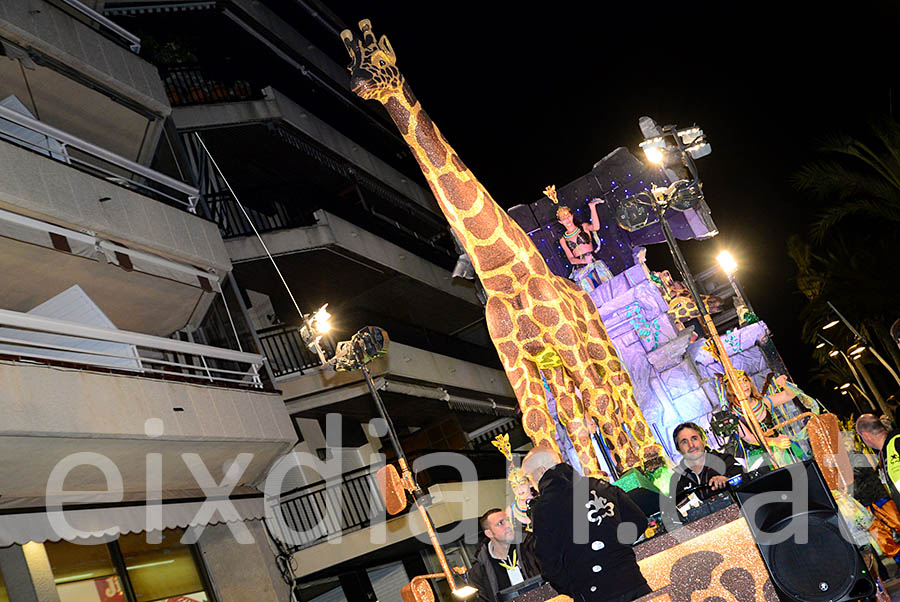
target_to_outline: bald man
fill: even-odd
[[[539,494],[530,504],[537,559],[543,576],[559,593],[567,595],[578,601],[628,602],[651,592],[638,566],[631,546],[647,525],[647,518],[636,504],[619,488],[599,479],[582,477],[569,465],[561,462],[558,455],[547,448],[539,447],[532,450],[523,461],[522,468]]]
[[[900,469],[900,430],[889,431],[879,419],[872,414],[864,414],[856,421],[856,430],[860,437],[867,446],[879,452],[880,464],[880,469],[889,489],[892,498],[899,509],[900,509]]]

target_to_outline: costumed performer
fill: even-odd
[[[591,216],[590,223],[576,224],[571,210],[565,204],[559,207],[556,214],[558,222],[565,227],[565,231],[559,242],[572,268],[569,278],[579,284],[585,292],[589,293],[603,282],[611,279],[614,276],[603,261],[594,257],[595,250],[591,234],[599,231],[600,223],[597,213],[597,205],[603,203],[603,199],[593,199],[588,202]],[[558,205],[558,200],[554,186],[545,188],[545,194]],[[597,251],[601,247],[598,242]]]
[[[806,405],[816,411],[815,400],[804,394],[794,385],[788,382],[786,374],[773,379],[782,390],[766,394],[761,394],[748,375],[743,370],[735,370],[743,394],[748,397],[750,409],[765,432],[775,426],[774,410],[797,396]],[[737,448],[736,452],[742,451],[749,469],[755,465],[755,457],[764,453],[757,439],[752,432],[737,398],[727,385],[727,376],[720,376],[723,384],[722,388],[732,410],[739,418],[738,437],[735,441]],[[768,444],[780,464],[789,464],[805,456],[803,449],[787,435],[782,434],[767,438]],[[772,375],[770,374],[763,389],[767,390]]]
[[[501,434],[493,439],[492,443],[506,458],[509,463],[508,481],[515,498],[506,511],[511,523],[515,527],[515,523],[521,524],[526,531],[531,531],[531,520],[528,515],[528,505],[534,494],[527,476],[520,468],[516,468],[514,464],[508,434]]]

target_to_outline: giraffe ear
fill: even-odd
[[[392,61],[396,61],[396,56],[390,43],[386,35],[383,35],[379,41],[379,47]]]

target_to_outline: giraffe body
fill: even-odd
[[[459,158],[415,98],[396,65],[394,53],[386,37],[376,40],[368,21],[360,21],[361,39],[356,40],[348,29],[340,34],[351,57],[351,87],[360,97],[379,101],[387,110],[415,156],[449,224],[467,252],[487,294],[486,324],[522,410],[523,427],[535,445],[544,445],[558,451],[554,425],[543,389],[542,371],[557,402],[557,413],[575,447],[585,475],[599,472],[590,437],[589,418],[595,419],[621,469],[628,469],[662,453],[635,400],[629,378],[613,348],[592,300],[577,284],[551,273],[536,247],[513,219],[499,206]]]

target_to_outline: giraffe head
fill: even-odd
[[[396,65],[394,52],[386,36],[377,41],[372,31],[371,22],[366,19],[359,22],[359,27],[362,35],[361,39],[355,39],[350,30],[341,31],[341,37],[351,58],[349,69],[351,76],[350,84],[353,91],[362,98],[382,101],[402,88],[403,77]]]

